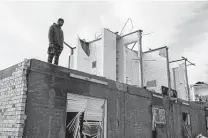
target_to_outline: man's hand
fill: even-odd
[[[56,45],[52,44],[49,44],[49,47],[54,47]]]

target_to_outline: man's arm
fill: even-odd
[[[71,55],[73,55],[74,51],[74,49],[77,47],[72,47],[64,41],[64,44],[70,48],[71,50]]]
[[[52,25],[49,29],[48,37],[50,45],[51,44],[53,43],[53,27]]]

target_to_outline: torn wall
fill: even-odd
[[[168,84],[169,80],[168,79],[168,71],[167,64],[169,64],[167,61],[167,57],[166,48],[162,48],[162,49],[152,51],[144,52],[143,55],[143,62],[144,82],[144,86],[148,87],[147,88],[147,89],[155,91],[157,93],[162,93],[161,87],[164,86],[168,88],[169,87]]]
[[[180,64],[175,63],[171,63],[170,65],[171,77],[172,89],[176,90],[178,95],[178,98],[185,100],[188,100],[189,98],[188,90],[187,85],[186,74],[185,63],[183,62],[178,63]]]
[[[134,44],[134,43],[138,42],[138,32],[136,32],[134,33],[122,36],[117,36],[117,43],[116,47],[117,51],[116,56],[116,74],[117,78],[116,80],[122,83],[128,84],[130,85],[141,86],[141,77],[140,60],[140,56],[138,52],[139,51],[135,51],[128,48],[128,45]],[[138,46],[137,43],[136,45]]]
[[[84,41],[78,38],[77,41],[77,47],[75,53],[70,60],[71,60],[71,65],[72,69],[78,70],[84,72],[99,76],[104,76],[109,79],[114,80],[116,80],[116,34],[106,29],[102,29],[102,37],[89,42],[82,42]]]

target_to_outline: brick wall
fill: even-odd
[[[24,126],[24,122],[26,118],[25,111],[26,101],[27,81],[26,75],[27,73],[27,68],[29,65],[29,61],[25,60],[25,61],[7,69],[0,71],[0,137],[3,138],[18,138],[22,137],[23,133]]]
[[[181,126],[182,118],[181,113],[185,111],[191,115],[191,131],[194,136],[202,132],[206,137],[206,130],[204,105],[202,105],[191,102],[187,102],[187,106],[181,103],[185,101],[178,100],[178,103],[171,102],[167,96],[163,97],[162,94],[158,94],[154,93],[155,97],[148,91],[144,89],[119,83],[100,77],[76,71],[35,60],[31,60],[30,65],[29,74],[26,81],[26,72],[27,62],[16,65],[0,72],[0,118],[0,138],[18,138],[22,137],[27,138],[64,138],[66,129],[66,107],[67,93],[71,93],[105,99],[107,100],[107,138],[152,138],[152,113],[151,108],[157,106],[165,109],[166,119],[166,124],[157,128],[159,138],[182,138]],[[81,79],[78,79],[72,75],[73,73],[95,81],[95,79],[108,83],[106,84],[100,84]],[[25,101],[27,101],[27,105],[25,111]],[[21,135],[24,127],[24,136]],[[25,91],[27,91],[27,100],[26,99],[26,95]],[[28,83],[27,88],[26,87],[26,82]],[[4,97],[10,97],[7,99]]]

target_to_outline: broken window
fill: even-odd
[[[87,56],[91,56],[90,55],[89,43],[84,40],[81,40],[80,38],[80,43],[83,50],[85,52]]]
[[[147,81],[147,82],[146,86],[149,87],[156,87],[156,80],[151,80],[153,81]]]
[[[186,113],[183,112],[182,115],[183,123],[186,125],[190,125],[191,124],[190,121],[190,114]]]
[[[106,102],[104,99],[100,99],[82,96],[72,94],[68,94],[67,113],[67,127],[66,138],[105,138],[106,134],[104,133],[106,125],[105,123],[106,109]]]
[[[92,64],[92,68],[96,68],[96,61],[93,61]]]
[[[206,117],[207,128],[208,130],[208,117]]]
[[[154,131],[155,124],[159,124],[162,125],[166,124],[165,110],[162,108],[157,107],[153,107],[152,110],[153,117],[152,120],[153,129]]]

